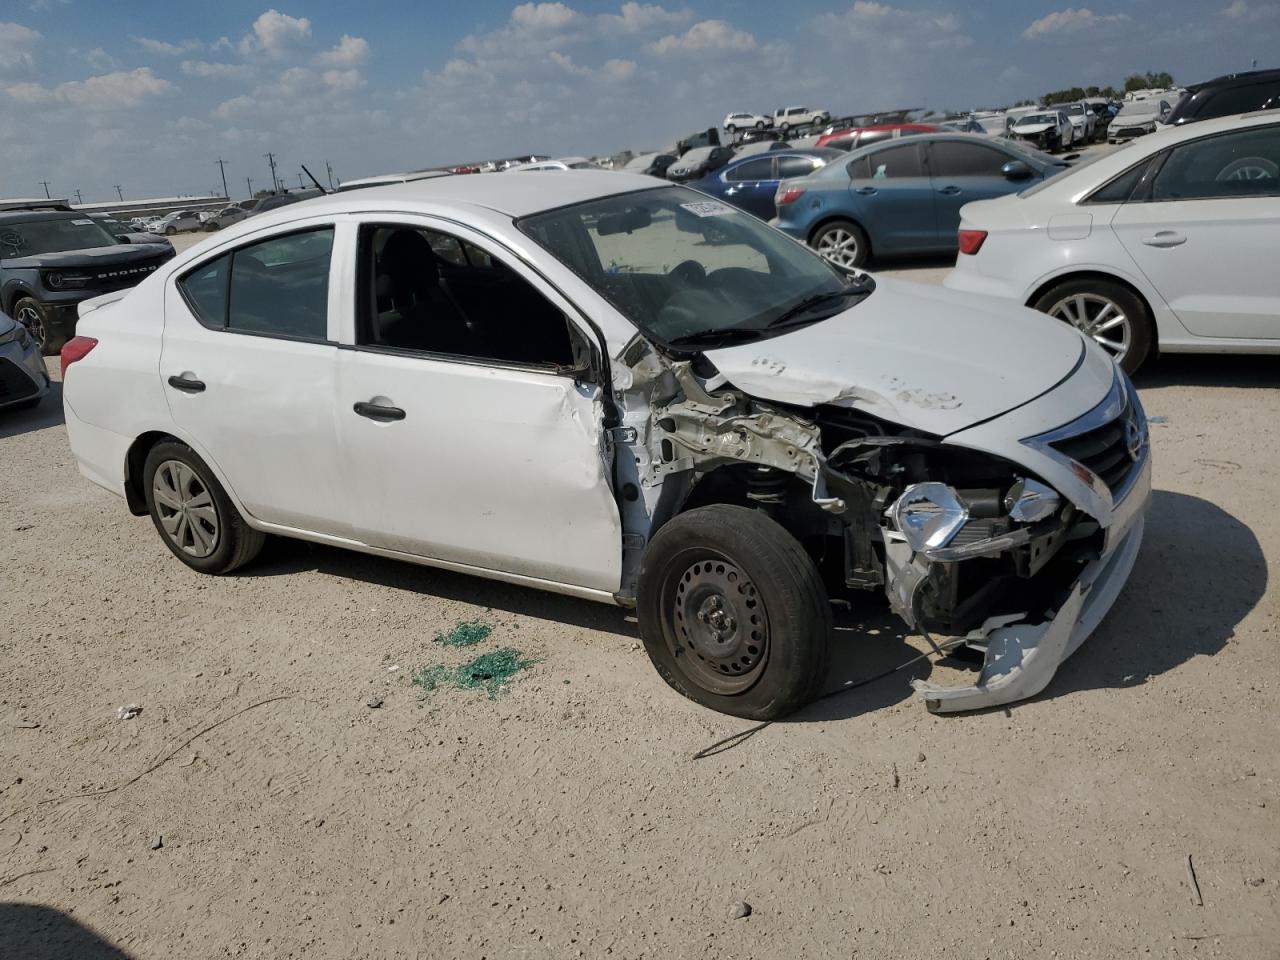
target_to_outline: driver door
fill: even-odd
[[[335,417],[354,534],[364,543],[473,569],[611,593],[619,589],[621,574],[621,521],[611,487],[612,451],[605,434],[598,348],[565,299],[514,257],[469,230],[424,219],[381,217],[360,223],[353,312],[343,332],[337,365]]]
[[[1239,130],[1186,143],[1172,149],[1145,198],[1122,204],[1111,224],[1123,246],[1189,332],[1197,336],[1219,338],[1280,339],[1280,286],[1275,277],[1275,238],[1280,232],[1280,124]]]

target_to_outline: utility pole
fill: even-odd
[[[114,185],[114,187],[117,191],[119,199],[122,203],[124,199],[121,185]]]
[[[229,200],[229,192],[227,186],[225,171],[225,167],[226,161],[219,157],[215,162],[219,165],[222,179],[223,189],[223,196]]]
[[[326,158],[325,163],[329,187],[331,191],[334,189],[333,180],[333,170],[330,163]]]
[[[52,198],[49,191],[49,183],[46,179],[39,182],[43,185],[46,195],[47,200]]]
[[[276,165],[273,153],[269,152],[263,155],[268,159],[272,177],[273,187],[273,193],[278,193],[280,189],[280,184],[276,175]]]
[[[246,177],[246,181],[248,192],[248,196],[251,200],[254,195],[252,185],[252,181],[250,177]]]
[[[297,175],[299,180],[299,189],[305,189],[305,184],[303,175],[300,171]]]
[[[82,197],[81,190],[77,189],[75,193],[77,201],[77,204],[82,204]]]

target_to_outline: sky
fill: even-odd
[[[805,104],[837,115],[911,106],[955,110],[1001,105],[1069,86],[1117,85],[1131,72],[1168,71],[1183,84],[1250,67],[1280,66],[1280,0],[1087,0],[1089,7],[1034,0],[853,0],[636,2],[457,0],[271,1],[0,0],[0,196],[43,196],[45,179],[53,195],[99,200],[156,196],[221,192],[220,157],[233,198],[271,184],[266,152],[274,152],[282,180],[295,185],[302,162],[323,179],[326,161],[340,179],[517,154],[602,154],[662,147],[695,130],[719,124],[728,112]]]

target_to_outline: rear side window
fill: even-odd
[[[1151,159],[1140,163],[1114,178],[1086,198],[1083,202],[1093,204],[1124,203],[1130,198],[1151,164]]]
[[[803,157],[780,157],[778,161],[778,179],[782,179],[804,177],[811,173],[817,168],[817,164],[811,159]]]
[[[197,267],[177,281],[179,289],[199,321],[210,328],[304,340],[327,341],[328,292],[333,230],[327,227],[275,237],[240,248]]]
[[[773,163],[772,158],[763,158],[742,163],[726,174],[725,179],[731,181],[748,181],[771,180],[773,176]]]
[[[1225,89],[1212,96],[1198,114],[1198,118],[1205,119],[1231,115],[1259,110],[1276,105],[1280,96],[1280,83],[1272,82]]]
[[[1244,197],[1280,197],[1280,125],[1236,131],[1183,144],[1172,149],[1167,160],[1152,183],[1151,200],[1158,201]]]

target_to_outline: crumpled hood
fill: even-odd
[[[1013,132],[1018,135],[1038,135],[1048,130],[1056,128],[1056,124],[1052,123],[1035,123],[1031,124],[1015,124],[1013,128]]]
[[[1083,338],[1069,325],[1009,301],[879,277],[874,292],[858,304],[833,317],[767,340],[707,351],[707,355],[730,384],[760,399],[805,407],[833,404],[856,408],[898,424],[937,435],[948,435],[1021,405],[1059,384],[1078,364],[1085,347]]]

